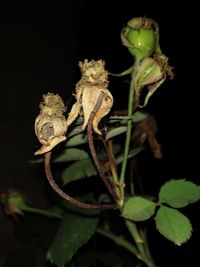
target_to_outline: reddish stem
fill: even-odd
[[[60,188],[56,183],[54,179],[51,171],[51,167],[50,163],[51,159],[51,151],[45,154],[45,172],[49,183],[54,190],[64,199],[68,201],[74,205],[80,208],[89,209],[95,209],[99,210],[112,209],[116,209],[118,205],[114,204],[104,204],[98,205],[86,203],[79,201],[71,197],[63,191]]]

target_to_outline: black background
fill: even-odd
[[[132,58],[121,44],[120,35],[120,29],[131,17],[144,16],[151,17],[160,24],[160,42],[163,53],[169,57],[170,63],[174,68],[176,76],[174,81],[166,81],[151,99],[148,105],[145,109],[153,114],[157,121],[159,129],[158,138],[162,145],[164,158],[160,161],[146,159],[145,171],[150,187],[150,192],[158,189],[165,181],[171,178],[186,178],[199,184],[199,136],[198,132],[199,94],[199,62],[199,25],[196,13],[197,8],[191,1],[186,4],[181,3],[175,6],[175,1],[155,3],[154,1],[140,2],[125,0],[121,2],[113,1],[55,1],[51,3],[44,0],[8,2],[1,8],[0,35],[0,82],[1,94],[0,115],[1,139],[0,188],[1,193],[12,187],[17,188],[25,193],[35,206],[45,207],[48,201],[46,197],[48,187],[43,175],[31,167],[29,163],[39,145],[34,135],[33,124],[38,112],[38,107],[42,94],[51,91],[60,94],[66,101],[70,97],[75,84],[79,78],[78,61],[86,58],[91,59],[105,59],[107,70],[114,72],[119,72],[129,67],[132,63]],[[175,261],[177,266],[195,266],[194,262],[198,260],[199,218],[198,220],[199,205],[195,204],[192,208],[184,210],[190,216],[194,231],[193,236],[189,242],[181,247],[176,247],[161,237],[156,236],[157,243],[153,245],[155,255],[162,264]],[[6,248],[12,246],[12,231],[10,231],[10,222],[4,223],[2,218],[1,251],[2,256],[7,252]],[[120,106],[126,97],[125,91],[120,90],[120,83],[113,82],[112,91],[115,98],[115,106]]]

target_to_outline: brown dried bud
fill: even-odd
[[[80,116],[83,110],[84,121],[83,126],[83,130],[87,126],[90,116],[93,111],[100,93],[102,92],[104,93],[104,97],[101,105],[94,117],[93,124],[93,128],[96,133],[102,135],[98,128],[98,124],[101,119],[108,114],[113,104],[113,98],[111,94],[108,89],[108,82],[107,78],[109,73],[104,69],[105,65],[104,61],[100,60],[96,61],[88,61],[87,58],[84,62],[80,62],[79,65],[81,70],[82,76],[80,80],[76,86],[76,95],[75,95],[77,102],[73,106],[67,120],[67,124],[68,126],[76,119],[79,114]]]
[[[150,115],[147,119],[137,124],[136,125],[132,136],[134,140],[136,145],[141,146],[143,146],[146,141],[148,141],[149,144],[155,158],[160,159],[162,158],[162,153],[161,146],[158,142],[156,136],[158,129],[157,130],[157,125],[155,119],[151,116]]]
[[[63,102],[60,96],[56,94],[55,96],[53,93],[48,93],[47,95],[43,95],[43,101],[40,105],[40,113],[38,117],[36,118],[35,123],[35,132],[38,139],[42,145],[42,146],[39,150],[35,152],[35,155],[39,155],[50,151],[54,147],[61,142],[65,140],[66,140],[65,134],[67,127],[66,120],[63,114],[66,110]]]

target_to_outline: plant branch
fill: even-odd
[[[119,180],[117,170],[117,165],[114,153],[113,152],[113,147],[112,140],[110,139],[106,142],[102,137],[101,139],[104,145],[109,161],[109,167],[111,171],[112,175],[113,186],[116,193],[118,197],[117,202],[119,205],[119,207],[122,207],[123,205],[124,199],[124,195],[123,188],[121,188],[119,184]]]
[[[47,217],[59,219],[61,219],[64,217],[60,214],[52,211],[48,211],[41,209],[35,208],[27,206],[25,207],[23,207],[22,210],[26,212],[29,212],[38,214],[43,215]]]
[[[124,248],[132,254],[134,254],[137,258],[141,260],[140,254],[138,252],[137,248],[134,246],[129,242],[123,238],[124,237],[114,235],[112,232],[105,231],[99,228],[95,231],[98,233],[113,241],[113,242],[119,246]]]
[[[100,92],[100,93],[95,106],[93,110],[90,115],[89,121],[88,122],[87,131],[88,143],[93,160],[96,167],[99,173],[99,174],[103,181],[105,185],[108,189],[110,193],[116,202],[119,198],[114,189],[114,187],[110,180],[107,177],[103,171],[98,159],[96,151],[94,144],[93,135],[93,121],[97,111],[98,111],[102,103],[104,96],[105,96],[103,92]]]
[[[116,178],[117,176],[117,165],[115,157],[113,151],[113,144],[111,139],[110,138],[107,142],[108,152],[109,159],[111,166],[111,167],[115,173]],[[118,182],[118,180],[114,181],[117,182]]]
[[[149,259],[153,261],[150,251],[149,245],[147,239],[146,233],[146,229],[144,230],[142,230],[141,228],[140,233],[144,241],[145,245],[145,250],[147,255]]]
[[[134,163],[135,163],[133,159],[131,159],[130,164],[130,194],[133,196],[135,192],[134,179]]]
[[[48,181],[51,186],[57,193],[59,195],[64,199],[68,201],[75,206],[86,209],[97,209],[102,210],[109,209],[113,209],[117,208],[116,204],[104,204],[98,205],[86,203],[79,201],[71,197],[63,191],[60,188],[56,183],[54,179],[52,174],[50,165],[51,157],[51,151],[45,154],[45,171]]]
[[[113,181],[115,185],[118,183],[117,165],[116,160],[113,152],[113,148],[112,141],[110,138],[107,142],[102,138],[101,139],[105,148],[105,150],[107,154],[109,162],[110,167],[109,165],[108,171],[109,170],[111,170],[112,176]]]
[[[126,169],[128,157],[129,150],[130,144],[131,136],[132,120],[128,120],[127,123],[127,128],[125,146],[123,159],[121,172],[120,179],[120,184],[123,184],[124,182]],[[134,66],[133,69],[131,77],[131,80],[129,92],[128,109],[128,117],[132,116],[133,110],[133,106],[135,87],[135,80],[134,78],[136,66]],[[134,65],[136,65],[135,63]]]
[[[147,252],[148,250],[147,244],[146,243],[146,239],[143,239],[143,238],[139,232],[135,223],[131,221],[125,219],[126,225],[131,235],[135,242],[141,257],[141,260],[149,267],[156,267],[154,263],[150,257],[149,257]]]

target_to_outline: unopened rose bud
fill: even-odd
[[[154,58],[153,58],[147,57],[149,58],[145,58],[138,66],[135,78],[137,84],[139,88],[142,86],[149,85],[147,84],[152,84],[163,78],[165,75],[164,71],[162,70],[162,66],[160,66]]]
[[[158,37],[154,28],[152,20],[151,20],[147,18],[143,18],[139,17],[140,18],[134,18],[130,20],[127,24],[127,26],[123,27],[121,33],[121,37],[123,45],[127,47],[129,51],[136,59],[137,60],[141,60],[152,55],[155,52],[157,43],[157,39]]]
[[[36,118],[35,123],[35,132],[38,139],[42,145],[42,146],[36,153],[35,151],[35,155],[37,155],[45,153],[49,151],[58,144],[66,139],[65,135],[67,127],[65,116],[63,114],[65,111],[65,107],[63,102],[60,96],[56,94],[56,95],[49,93],[48,94],[43,96],[43,101],[40,105],[40,115]]]
[[[143,107],[147,104],[149,99],[161,84],[163,83],[167,76],[169,76],[171,80],[172,79],[174,75],[172,69],[172,68],[168,63],[168,58],[162,54],[163,55],[157,55],[153,58],[148,57],[143,60],[137,65],[137,69],[136,73],[135,78],[136,89],[135,90],[138,96],[141,92],[144,86],[147,86],[148,92],[145,98]]]

